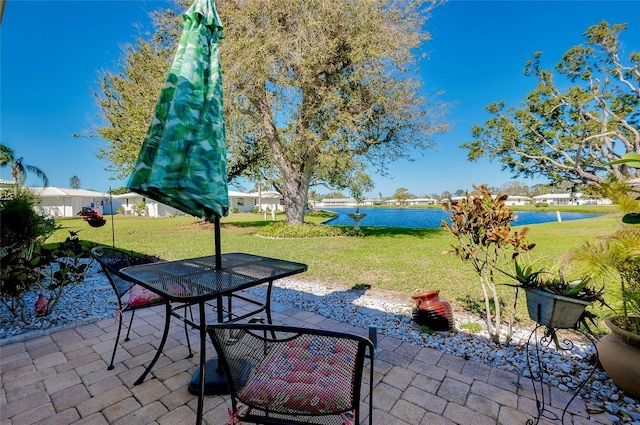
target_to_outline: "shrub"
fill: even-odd
[[[0,201],[0,214],[2,218],[0,229],[2,245],[0,252],[0,300],[15,317],[20,317],[24,322],[32,311],[25,304],[25,294],[30,291],[46,291],[48,303],[38,314],[45,315],[52,311],[68,286],[83,282],[88,265],[80,259],[88,256],[88,248],[78,238],[76,233],[72,233],[65,241],[52,248],[43,247],[44,240],[56,229],[55,222],[39,215],[36,211],[40,200],[28,191],[20,191],[14,197]]]
[[[90,257],[88,245],[79,240],[76,233],[70,231],[70,236],[63,242],[50,249],[39,243],[34,245],[28,250],[19,251],[13,250],[2,256],[1,260],[3,264],[0,274],[2,285],[1,301],[15,317],[19,317],[23,321],[27,320],[33,312],[24,302],[26,292],[34,291],[42,293],[48,302],[38,314],[46,315],[53,311],[58,302],[71,287],[83,282],[90,263],[82,260]]]
[[[5,249],[17,249],[28,246],[39,240],[45,240],[48,236],[54,232],[56,228],[53,220],[49,220],[36,212],[40,202],[39,198],[25,190],[18,192],[16,196],[6,199],[0,200],[0,215],[2,219],[0,222],[0,242]]]
[[[148,212],[146,203],[142,203],[136,204],[132,206],[132,210],[135,215],[142,216],[147,216]]]
[[[352,229],[348,229],[336,226],[328,226],[315,224],[305,223],[301,225],[289,225],[284,222],[275,222],[261,228],[257,234],[264,237],[283,238],[301,238],[324,237],[347,236],[352,236],[356,234]]]
[[[76,285],[83,282],[89,265],[93,260],[90,254],[90,246],[85,244],[80,240],[75,232],[70,232],[70,236],[63,242],[57,245],[55,248],[48,250],[43,247],[41,249],[45,261],[41,262],[42,272],[44,279],[38,282],[38,288],[48,292],[48,307],[44,314],[47,314],[53,310],[58,302],[70,286]],[[91,258],[90,262],[83,261],[84,258]]]
[[[33,285],[41,279],[41,272],[40,267],[42,258],[40,254],[41,243],[55,230],[55,223],[38,214],[35,209],[39,206],[39,199],[31,193],[25,190],[21,190],[14,195],[0,201],[0,241],[2,245],[0,249],[0,299],[15,316],[25,317],[24,298],[24,293],[30,290]]]

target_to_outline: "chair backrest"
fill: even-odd
[[[131,260],[129,255],[124,251],[116,248],[104,247],[95,247],[91,250],[91,254],[100,264],[104,272],[111,284],[119,299],[128,291],[130,290],[134,283],[122,277],[122,276],[119,272],[120,269],[131,265]]]
[[[365,359],[370,357],[369,410],[369,424],[372,415],[373,363],[373,344],[365,337],[338,332],[275,325],[226,323],[207,326],[207,330],[217,351],[219,360],[225,372],[232,398],[233,412],[237,413],[240,405],[245,407],[240,416],[243,421],[267,424],[278,423],[293,423],[302,424],[316,421],[311,418],[330,415],[337,417],[338,422],[360,424],[360,400],[362,377]]]

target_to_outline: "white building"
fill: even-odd
[[[44,215],[56,217],[74,217],[81,211],[83,207],[90,207],[96,209],[100,214],[111,213],[109,206],[109,194],[90,190],[49,187],[30,187],[30,191],[42,198],[41,209]]]
[[[532,198],[524,196],[516,195],[509,195],[504,204],[508,206],[523,205],[531,204]],[[466,196],[452,196],[451,199],[453,201],[460,201],[466,198]],[[492,195],[493,199],[498,195]],[[447,201],[449,199],[443,199],[443,201]]]
[[[347,207],[356,207],[357,203],[355,199],[351,198],[323,198],[322,201],[316,204],[316,208]]]
[[[550,194],[538,195],[533,197],[534,203],[537,204],[542,203],[550,205],[576,205],[577,201],[582,194],[578,193],[573,194],[567,193],[560,193],[556,194]]]
[[[254,206],[259,208],[260,211],[274,211],[272,210],[280,211],[284,211],[283,196],[279,192],[273,191],[263,191],[259,192],[252,192],[247,195],[253,197],[255,201]]]
[[[532,202],[532,198],[525,196],[513,195],[509,195],[507,199],[505,201],[505,205],[511,206],[518,205],[526,205],[531,203]]]
[[[409,199],[406,201],[408,205],[436,205],[440,202],[436,199],[432,198],[412,198],[414,199]]]
[[[258,204],[260,198],[262,201],[262,210],[269,211],[274,209],[280,211],[284,209],[281,202],[282,196],[277,192],[262,192],[261,196],[257,193],[246,193],[230,190],[228,191],[230,213],[245,213],[252,212]],[[183,215],[184,213],[177,209],[132,192],[126,194],[114,196],[121,204],[125,211],[125,214],[133,214],[133,206],[141,203],[145,203],[147,207],[147,215],[150,217],[163,217],[175,215]]]
[[[107,193],[97,192],[92,190],[51,187],[34,187],[28,189],[42,198],[41,207],[41,212],[45,215],[56,217],[75,217],[84,208],[94,208],[97,212],[108,215],[117,212],[119,207],[123,208],[125,215],[134,215],[134,205],[144,204],[146,211],[145,215],[149,217],[164,217],[178,215],[185,215],[182,211],[134,192],[111,196]],[[254,210],[261,198],[263,211],[272,210],[282,211],[284,207],[282,203],[282,196],[277,192],[266,191],[261,194],[255,193],[250,194],[233,191],[229,191],[230,212],[250,212]],[[9,188],[5,190],[13,190]]]
[[[134,206],[144,204],[146,212],[143,215],[151,217],[166,217],[185,214],[183,212],[175,208],[151,199],[143,195],[133,192],[128,192],[128,193],[117,195],[113,195],[114,210],[121,206],[124,210],[124,215],[135,215],[135,211]]]
[[[541,203],[545,203],[549,205],[610,205],[612,204],[611,200],[604,198],[591,198],[581,193],[562,193],[558,194],[549,194],[534,196],[533,199],[535,204]]]

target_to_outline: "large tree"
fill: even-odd
[[[365,163],[384,171],[388,162],[406,155],[411,148],[423,149],[430,146],[430,136],[437,128],[438,113],[419,93],[419,82],[411,75],[416,58],[413,54],[430,35],[424,31],[424,24],[436,1],[412,0],[349,1],[327,0],[292,2],[287,0],[220,1],[219,9],[226,37],[221,48],[225,89],[225,108],[230,138],[237,138],[239,128],[242,136],[257,142],[268,152],[281,180],[274,183],[284,196],[287,223],[302,224],[309,184],[316,179],[348,187],[346,176]]]
[[[499,161],[516,176],[547,176],[553,184],[565,181],[600,188],[610,173],[618,179],[635,178],[637,172],[624,164],[609,166],[605,163],[618,159],[626,152],[640,152],[640,52],[629,52],[625,61],[619,38],[627,24],[610,25],[604,21],[591,27],[584,33],[587,41],[568,50],[555,66],[555,71],[543,69],[540,62],[542,53],[538,52],[526,63],[525,75],[537,78],[537,87],[527,95],[519,107],[505,108],[504,101],[493,103],[486,108],[493,115],[483,126],[475,125],[472,130],[473,140],[461,146],[468,149],[468,158],[472,161],[484,156]]]
[[[368,1],[314,0],[299,2],[283,0],[223,0],[216,3],[226,32],[221,47],[230,180],[239,175],[273,184],[284,195],[287,221],[293,224],[302,224],[309,186],[320,183],[337,188],[348,188],[352,171],[366,166],[383,174],[389,162],[431,145],[431,134],[446,127],[440,121],[440,109],[420,94],[420,83],[415,77],[416,52],[429,35],[423,28],[430,11],[440,0],[390,0]],[[152,115],[153,105],[168,66],[169,41],[174,35],[175,14],[168,13],[154,18],[159,29],[170,35],[140,38],[135,46],[128,46],[119,74],[104,73],[97,98],[108,123],[97,133],[111,144],[100,154],[112,163],[121,177],[129,175]]]

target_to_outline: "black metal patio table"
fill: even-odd
[[[275,280],[303,272],[307,270],[307,265],[283,260],[243,253],[226,253],[217,258],[215,255],[181,260],[154,263],[132,266],[121,269],[121,273],[142,286],[167,298],[164,334],[154,358],[134,385],[141,384],[160,356],[167,338],[171,316],[177,317],[199,330],[200,336],[200,367],[197,378],[198,412],[197,411],[198,425],[201,421],[203,408],[203,397],[205,393],[205,380],[207,367],[206,354],[206,325],[205,310],[207,301],[216,300],[217,321],[221,323],[225,321],[238,321],[263,311],[271,324],[270,297],[272,285]],[[268,282],[267,296],[264,304],[237,294],[236,292]],[[197,323],[181,315],[171,307],[171,302],[197,304],[199,308],[199,319]],[[255,310],[241,316],[233,316],[231,309],[231,297],[239,298],[258,306]],[[228,297],[227,320],[223,306],[223,297]]]

